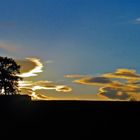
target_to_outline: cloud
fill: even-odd
[[[100,98],[108,100],[139,100],[140,102],[140,74],[137,73],[136,70],[124,69],[117,69],[115,72],[111,73],[102,74],[102,75],[98,77],[88,76],[90,77],[84,76],[80,80],[80,76],[71,75],[69,76],[68,74],[68,78],[71,77],[78,78],[73,82],[85,85],[95,86],[99,86],[99,90],[97,93],[98,96],[100,96]]]
[[[139,86],[129,85],[124,85],[126,86],[122,87],[122,91],[123,90],[127,92],[134,93],[140,93],[140,87]]]
[[[40,91],[36,92],[38,91],[33,91],[31,87],[23,87],[19,90],[21,90],[21,93],[19,94],[23,95],[27,95],[32,96],[30,97],[34,100],[56,100],[54,97],[50,96],[49,96],[46,94],[44,95],[39,92]]]
[[[76,74],[78,75],[74,74],[76,75],[66,75],[63,77],[68,78],[75,78],[73,79],[78,78],[84,78],[86,76],[84,75],[80,75]]]
[[[56,91],[61,92],[71,92],[72,90],[72,88],[64,85],[60,86],[58,86],[56,87]]]
[[[140,24],[140,17],[138,17],[130,21],[131,24]]]
[[[32,83],[34,91],[35,90],[55,90],[59,92],[68,92],[72,91],[72,88],[69,87],[65,85],[59,85],[54,83],[50,81],[39,81]]]
[[[130,80],[140,80],[140,74],[137,74],[135,70],[123,69],[117,69],[116,72],[112,73],[103,74],[104,77],[109,78],[116,78]]]
[[[43,81],[28,81],[27,78],[30,77],[38,76],[38,74],[43,72],[43,68],[44,66],[40,59],[36,58],[27,58],[24,60],[19,60],[15,61],[20,65],[21,65],[21,74],[17,75],[19,76],[23,78],[24,78],[24,80],[19,82],[19,88],[21,92],[21,94],[27,94],[32,97],[32,99],[42,100],[55,99],[52,97],[53,98],[46,96],[48,95],[42,95],[40,91],[40,90],[44,90],[45,94],[47,94],[46,91],[51,90],[53,90],[57,92],[68,92],[72,91],[72,88],[66,85],[60,84],[55,84],[55,82],[45,80]]]
[[[73,81],[76,83],[90,85],[95,85],[99,86],[111,84],[112,82],[109,78],[101,77],[87,77],[77,80]]]
[[[139,96],[135,96],[140,93],[140,87],[132,84],[123,83],[115,81],[116,82],[113,82],[104,87],[99,88],[99,92],[98,94],[100,97],[112,100],[131,100],[132,98],[135,99],[133,98],[137,99],[135,98]]]
[[[139,86],[140,80],[140,74],[138,74],[135,70],[123,69],[117,69],[115,72],[111,73],[107,73],[97,77],[76,74],[74,75],[67,75],[64,77],[69,78],[73,78],[77,79],[72,82],[85,85],[95,86],[99,86],[99,90],[96,95],[92,96],[93,95],[87,97],[85,96],[80,97],[76,95],[74,95],[70,96],[74,99],[82,99],[84,98],[89,100],[91,96],[92,100],[93,98],[98,96],[99,97],[95,99],[106,100],[127,100],[125,101],[132,100],[140,100],[140,84]],[[59,84],[52,81],[46,81],[48,80],[42,81],[30,81],[24,80],[26,81],[21,81],[19,84],[21,92],[21,94],[26,94],[30,95],[33,99],[40,100],[56,100],[56,98],[51,97],[47,95],[48,91],[54,91],[60,93],[68,93],[72,91],[73,89],[67,85],[63,84]],[[17,60],[18,64],[21,64],[21,72],[20,76],[26,79],[26,78],[31,77],[38,76],[38,74],[43,72],[43,63],[37,58],[28,58],[24,60]],[[42,89],[46,93],[42,94]],[[68,96],[64,94],[63,98],[64,97]]]
[[[20,71],[22,73],[26,73],[30,71],[36,67],[37,65],[37,64],[27,59],[23,59],[25,60],[16,60],[16,63],[21,66]]]
[[[121,88],[117,87],[119,88],[113,87],[102,87],[104,88],[100,88],[99,91],[98,96],[104,99],[114,100],[118,100],[131,101],[140,101],[140,86],[138,89],[136,88],[133,89],[132,87],[132,91],[129,87],[128,90],[126,87],[125,89]]]
[[[118,88],[108,87],[102,87],[104,88],[100,88],[100,90],[98,91],[100,91],[98,95],[104,97],[102,98],[106,98],[116,100],[130,100],[131,95],[130,95],[126,92],[116,89]]]
[[[15,52],[19,52],[20,49],[18,49],[20,48],[12,44],[4,43],[0,42],[0,49],[10,52],[15,53]]]
[[[58,85],[49,81],[34,81],[36,82],[32,81],[20,81],[19,84],[20,88],[23,89],[32,89],[33,91],[40,90],[53,90],[60,91],[64,92],[62,91],[67,92],[72,90],[70,90],[71,88],[65,85]]]
[[[25,70],[29,69],[28,70],[27,72],[22,72],[20,75],[17,75],[23,78],[31,77],[39,75],[37,74],[43,72],[42,68],[43,70],[43,65],[40,60],[41,59],[33,58],[27,58],[25,59],[29,61],[24,61],[20,62],[20,61],[17,63],[22,63],[21,66],[22,70],[25,71],[22,69],[27,69]],[[31,64],[30,66],[28,65]]]
[[[135,19],[135,24],[140,24],[140,17],[139,17]]]
[[[60,96],[56,96],[54,97],[58,99],[56,100],[70,100],[83,101],[87,100],[88,101],[98,101],[96,100],[101,101],[102,100],[103,101],[108,99],[104,99],[99,96],[96,94],[91,94],[93,93],[89,94],[87,93],[85,94],[77,93],[75,94],[62,94],[64,95],[60,94],[63,96],[58,95]]]
[[[132,94],[129,100],[132,101],[140,101],[140,94],[134,94],[136,93]]]
[[[44,95],[39,93],[35,93],[33,94],[32,95],[32,99],[33,99],[37,100],[35,99],[40,100],[55,100],[57,99],[51,96]]]
[[[108,85],[109,87],[119,90],[126,92],[133,93],[140,93],[140,86],[135,85],[131,84],[124,83],[118,82],[113,82],[112,84]]]
[[[21,94],[27,94],[33,98],[33,99],[42,100],[46,99],[47,100],[51,98],[49,97],[50,98],[46,98],[49,96],[43,95],[40,93],[38,92],[41,90],[46,90],[46,91],[50,90],[54,90],[58,92],[68,92],[72,91],[72,88],[66,85],[58,85],[50,81],[35,81],[37,82],[29,81],[20,81],[19,83],[19,87],[21,91]]]

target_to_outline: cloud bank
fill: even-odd
[[[101,99],[112,100],[123,100],[125,101],[136,100],[140,101],[140,74],[138,74],[135,70],[125,69],[117,69],[115,72],[111,73],[107,73],[100,75],[102,76],[96,77],[90,76],[92,77],[86,76],[81,78],[75,77],[76,80],[72,81],[75,83],[91,86],[99,87],[99,90],[97,94]],[[71,78],[71,76],[66,77],[69,78]]]
[[[126,69],[117,69],[115,72],[105,73],[98,76],[81,75],[77,74],[70,75],[66,75],[65,78],[75,79],[73,81],[73,83],[77,84],[81,84],[87,86],[91,86],[98,87],[98,91],[97,94],[90,95],[85,93],[85,95],[80,97],[80,93],[77,95],[71,95],[72,99],[80,100],[84,98],[90,100],[90,96],[92,101],[93,100],[97,100],[95,99],[101,100],[128,101],[132,100],[139,101],[140,101],[140,74],[137,73],[136,70]],[[19,82],[20,90],[21,90],[21,94],[26,94],[31,95],[32,99],[43,100],[58,100],[53,96],[47,95],[48,91],[54,91],[59,94],[66,93],[71,93],[72,89],[72,87],[67,86],[69,85],[55,83],[55,81],[49,81],[47,80],[43,81],[39,80],[37,81],[35,80],[29,81],[28,78],[34,78],[35,76],[39,76],[40,73],[43,73],[43,70],[44,66],[40,59],[34,58],[27,58],[24,60],[17,60],[17,63],[21,65],[21,72],[20,76],[24,78],[24,81]],[[42,94],[42,92],[39,92],[43,90],[45,94]]]

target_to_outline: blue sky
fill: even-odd
[[[50,65],[49,63],[44,73],[49,79],[58,80],[67,80],[62,76],[69,74],[74,74],[97,75],[114,71],[119,68],[134,69],[140,72],[139,56],[140,48],[140,10],[140,0],[68,0],[1,0],[0,9],[0,43],[11,44],[22,50],[18,52],[8,52],[2,49],[0,55],[7,55],[18,58],[33,57],[41,58],[44,62],[48,60],[54,61]],[[87,90],[90,94],[92,91],[91,87]]]

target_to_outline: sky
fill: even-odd
[[[0,7],[0,55],[14,58],[21,66],[21,76],[24,77],[24,81],[20,83],[21,89],[21,94],[30,94],[34,99],[55,100],[113,100],[117,101],[122,100],[140,100],[140,66],[139,62],[140,42],[140,0],[59,0],[1,0]]]

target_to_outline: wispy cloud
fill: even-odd
[[[10,52],[14,52],[14,53],[19,51],[20,49],[20,48],[14,45],[13,44],[0,42],[0,49]]]
[[[113,82],[108,78],[102,77],[87,77],[77,80],[73,81],[76,83],[77,83],[89,85],[99,85],[100,86],[110,84]]]
[[[84,78],[86,76],[84,75],[74,74],[76,75],[66,75],[63,77],[68,78],[75,78],[73,79],[78,78]]]
[[[35,81],[37,82],[31,81],[22,81],[19,83],[20,91],[21,89],[21,94],[27,94],[28,92],[28,96],[29,95],[34,99],[40,99],[44,100],[44,99],[48,100],[48,96],[44,94],[43,96],[41,93],[39,93],[40,90],[44,90],[44,92],[50,90],[54,90],[58,92],[68,92],[72,91],[72,88],[69,87],[65,85],[58,85],[49,81]],[[42,97],[44,98],[41,98]]]
[[[44,92],[49,90],[53,90],[57,92],[68,92],[72,91],[72,88],[66,85],[60,84],[55,84],[55,82],[49,81],[39,81],[31,80],[33,81],[25,80],[30,77],[38,76],[38,74],[43,72],[43,63],[39,60],[41,59],[33,58],[26,58],[26,60],[17,60],[17,63],[20,64],[21,64],[22,72],[19,76],[25,79],[24,80],[19,82],[19,87],[21,91],[21,94],[26,94],[30,95],[33,99],[42,100],[54,99],[52,96],[52,99],[49,95],[49,98],[46,94],[42,94],[38,91],[43,90],[44,90]]]
[[[140,24],[140,17],[139,17],[135,19],[135,23],[138,24]]]

